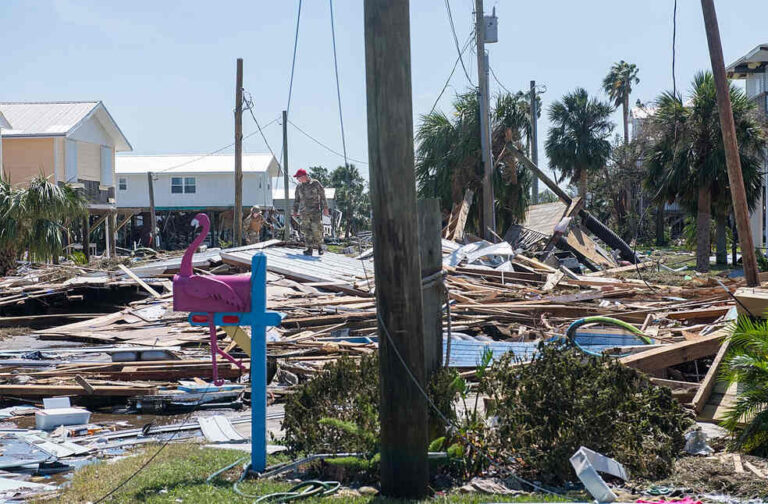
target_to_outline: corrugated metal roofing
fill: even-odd
[[[128,155],[116,157],[116,174],[131,174],[152,172],[159,173],[234,173],[234,154],[226,154],[208,155],[202,154],[189,154],[185,155]],[[243,154],[243,172],[269,172],[270,176],[276,176],[278,169],[277,160],[270,154]]]
[[[20,103],[4,102],[0,103],[0,110],[11,125],[11,129],[2,131],[5,136],[24,135],[64,135],[69,131],[91,112],[100,102],[74,102]]]

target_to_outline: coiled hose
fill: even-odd
[[[593,356],[602,357],[602,353],[592,351],[581,346],[576,339],[576,332],[578,328],[584,325],[598,322],[623,328],[634,334],[645,344],[653,344],[653,340],[634,326],[621,320],[609,317],[599,316],[592,316],[579,319],[573,322],[568,328],[566,332],[566,338],[568,342],[584,353]],[[623,357],[630,354],[623,354],[616,357]]]

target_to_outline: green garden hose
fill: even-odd
[[[634,326],[621,320],[609,317],[599,316],[592,316],[579,319],[573,322],[568,328],[566,332],[566,337],[568,341],[581,351],[589,355],[601,357],[601,353],[586,349],[579,344],[575,338],[577,329],[584,325],[599,322],[620,327],[629,331],[635,335],[645,344],[653,344],[653,340]],[[626,355],[618,355],[621,357]]]

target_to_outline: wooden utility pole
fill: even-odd
[[[482,157],[484,168],[483,176],[482,217],[483,235],[485,239],[490,241],[494,240],[493,233],[495,229],[494,197],[492,181],[493,165],[491,146],[489,115],[488,76],[487,55],[485,51],[485,24],[483,6],[483,0],[475,0],[475,22],[478,74],[478,97],[480,120],[480,133]]]
[[[285,221],[284,234],[283,238],[286,242],[290,240],[291,234],[291,220],[292,210],[289,197],[289,185],[288,158],[287,112],[285,109],[282,113],[283,123],[283,161],[282,166],[284,186],[284,198],[285,202],[284,209]]]
[[[154,192],[153,175],[152,171],[147,173],[148,181],[149,202],[150,212],[150,222],[148,223],[150,227],[150,235],[152,239],[152,248],[156,249],[158,248],[156,226],[156,218],[155,205]]]
[[[531,159],[534,164],[538,166],[538,153],[537,120],[538,113],[536,95],[536,85],[535,80],[530,80],[530,103],[531,125],[531,139],[530,143],[531,153]],[[533,177],[531,188],[531,201],[533,204],[537,204],[539,195],[538,177]]]
[[[749,213],[739,153],[732,108],[729,91],[729,83],[726,75],[719,29],[713,0],[701,0],[703,14],[716,90],[716,95],[726,158],[726,163],[737,229],[740,241],[744,272],[747,286],[760,286],[754,243],[750,228]]]
[[[90,213],[87,213],[83,220],[83,250],[87,263],[91,262],[90,261]]]
[[[428,487],[428,436],[427,401],[422,393],[426,388],[422,310],[421,275],[417,215],[414,160],[409,11],[409,0],[366,0],[364,6],[369,164],[373,218],[374,258],[378,322],[380,368],[381,478],[382,494],[388,497],[418,499],[426,496]]]
[[[235,170],[234,175],[235,193],[235,197],[233,213],[233,223],[234,247],[238,247],[242,245],[242,184],[243,177],[242,172],[242,113],[243,96],[242,92],[243,88],[243,58],[237,58],[236,81],[235,123],[234,127],[235,133]]]

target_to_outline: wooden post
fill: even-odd
[[[418,227],[422,282],[422,293],[424,336],[425,374],[428,380],[442,366],[442,316],[443,286],[439,275],[442,269],[441,216],[438,198],[418,200]]]
[[[725,149],[727,169],[736,223],[740,240],[743,265],[747,286],[759,286],[758,270],[753,238],[750,229],[749,212],[742,172],[732,108],[729,91],[729,83],[726,76],[719,29],[713,0],[701,0],[703,14],[714,80],[722,134]]]
[[[83,218],[83,251],[87,262],[90,262],[90,212]]]
[[[426,390],[419,246],[415,184],[412,111],[409,6],[408,0],[366,0],[364,6],[369,164],[373,216],[374,258],[379,337],[381,388],[380,418],[381,428],[381,487],[384,496],[399,498],[421,498],[427,495],[428,475],[427,450],[428,446],[427,403],[421,391]]]
[[[285,225],[283,238],[286,242],[290,240],[291,234],[291,218],[292,210],[289,195],[289,186],[288,159],[287,119],[287,111],[282,111],[283,123],[283,159],[282,168],[283,172],[284,192],[285,206],[284,204]]]
[[[158,248],[156,227],[156,215],[155,208],[154,191],[153,176],[152,172],[147,172],[148,180],[149,203],[150,211],[150,222],[148,223],[149,227],[151,240],[153,249],[157,250]]]
[[[118,231],[117,224],[117,214],[115,210],[114,212],[110,212],[109,216],[107,220],[108,226],[107,231],[108,229],[107,239],[109,246],[110,253],[110,257],[117,257],[116,244],[116,236]]]
[[[242,245],[242,182],[243,178],[242,171],[242,109],[243,97],[242,93],[243,85],[243,58],[237,58],[236,83],[235,122],[234,128],[235,132],[235,157],[234,176],[235,192],[233,214],[233,229],[234,241],[233,246],[238,247]]]

